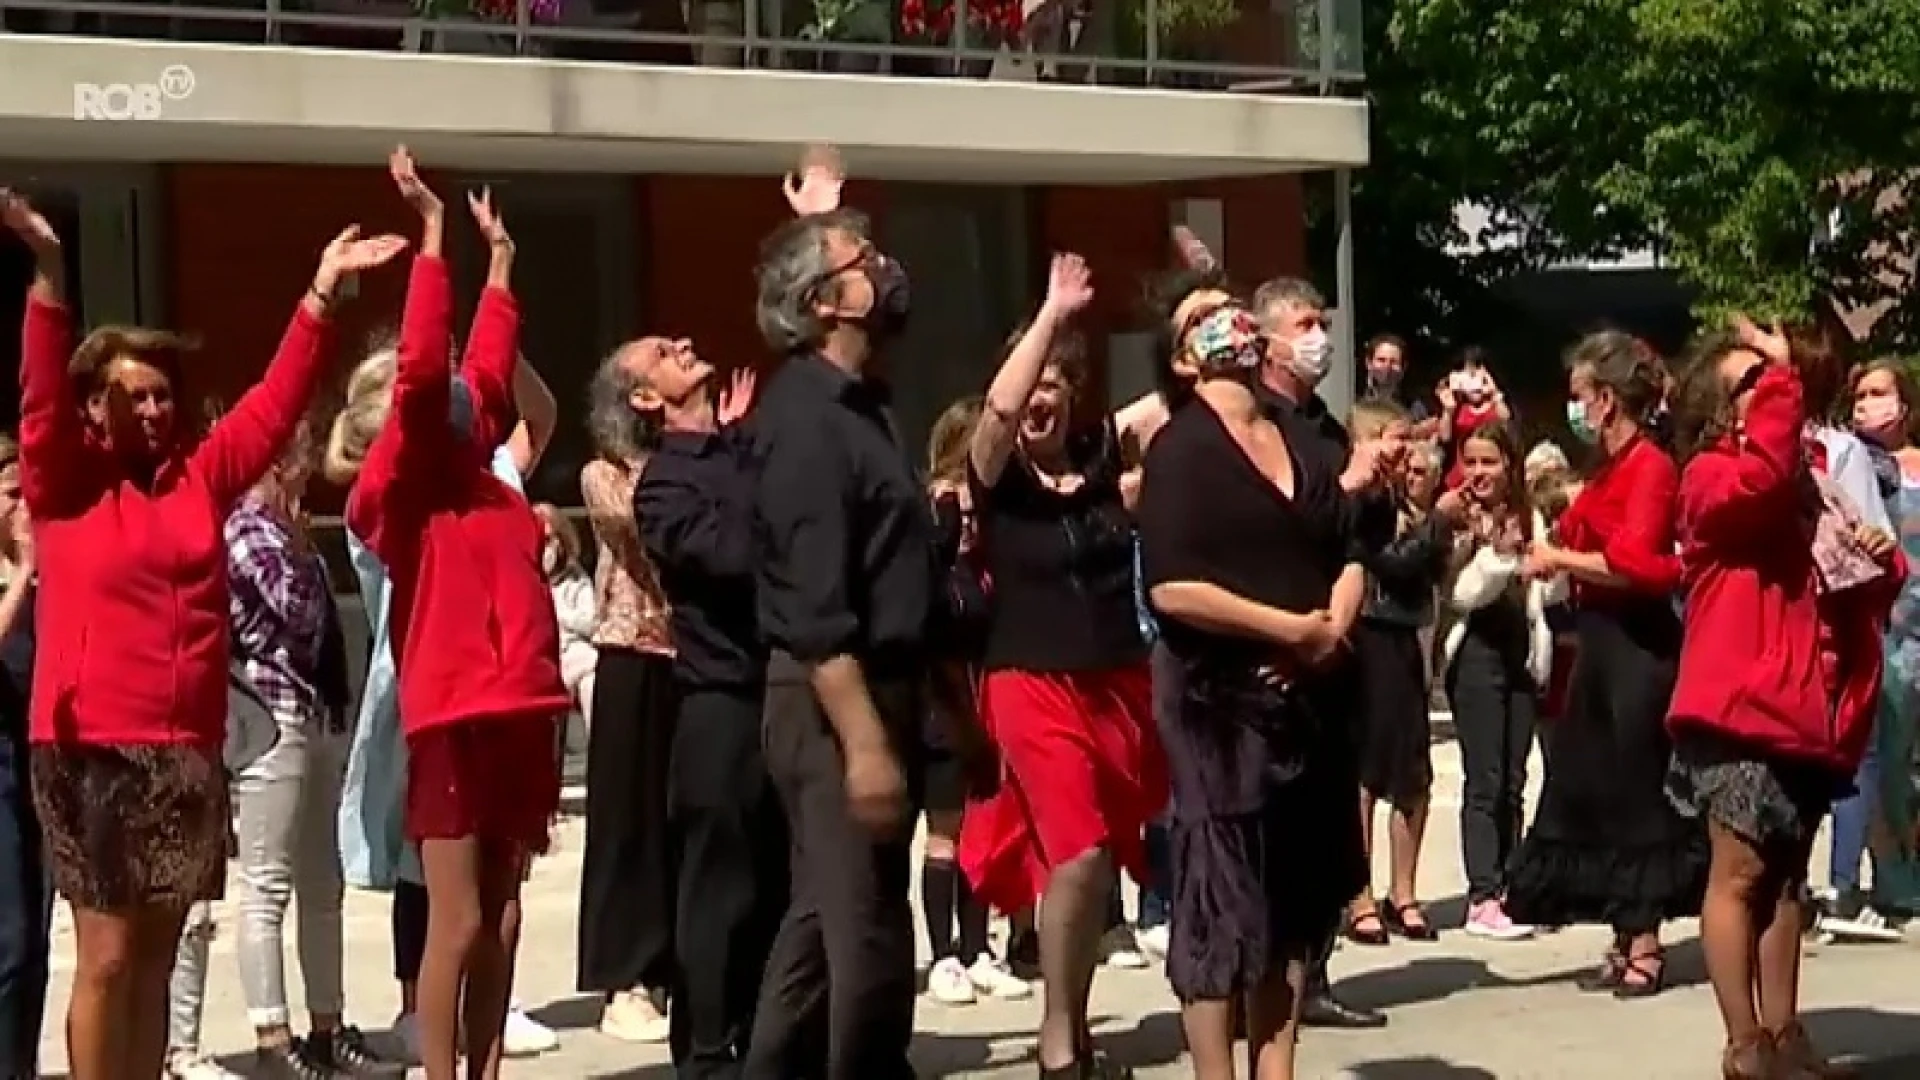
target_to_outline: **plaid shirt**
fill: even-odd
[[[260,501],[250,494],[241,500],[226,520],[224,533],[228,551],[232,643],[235,658],[242,663],[245,674],[275,714],[313,720],[322,714],[317,674],[325,630],[329,588],[323,564],[317,553],[297,554],[287,527]]]

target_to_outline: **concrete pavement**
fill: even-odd
[[[1518,943],[1487,943],[1448,931],[1437,943],[1342,948],[1333,964],[1343,994],[1356,1002],[1387,1009],[1392,1025],[1380,1032],[1307,1032],[1302,1044],[1302,1076],[1384,1080],[1683,1080],[1716,1075],[1719,1027],[1690,923],[1670,930],[1672,990],[1653,1000],[1626,1002],[1580,994],[1571,983],[1605,946],[1605,931],[1584,927]],[[582,825],[573,819],[563,828],[558,852],[539,862],[528,890],[517,994],[536,1016],[561,1031],[561,1048],[549,1055],[508,1064],[506,1076],[525,1080],[671,1077],[664,1049],[622,1045],[597,1033],[598,1003],[573,992],[575,911]],[[1809,1025],[1823,1045],[1861,1058],[1870,1079],[1909,1080],[1920,1076],[1920,944],[1822,946],[1810,950],[1805,979]],[[921,998],[915,1055],[924,1076],[1031,1077],[1034,1067],[1028,1059],[1039,1006],[1035,1000],[946,1008]],[[1140,1067],[1145,1078],[1186,1076],[1176,1008],[1160,971],[1106,971],[1096,981],[1094,1008],[1103,1045],[1118,1059]],[[349,896],[347,919],[349,1015],[369,1031],[384,1028],[396,1009],[385,896],[356,894]],[[1457,817],[1460,768],[1452,745],[1436,745],[1437,800],[1420,881],[1442,926],[1457,925],[1461,915]],[[207,1005],[206,1044],[243,1072],[249,1039],[236,976],[232,903],[222,904]],[[56,929],[55,975],[43,1061],[49,1076],[63,1071],[59,1025],[71,969],[71,931],[63,915]],[[290,988],[298,1002],[297,964],[289,957]]]

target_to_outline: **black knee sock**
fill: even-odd
[[[985,904],[976,898],[964,874],[955,872],[960,958],[969,964],[988,952],[989,912]]]
[[[952,861],[927,859],[922,863],[921,898],[931,956],[935,962],[954,954],[954,923],[959,874]]]

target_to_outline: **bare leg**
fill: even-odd
[[[1766,912],[1769,920],[1759,929],[1756,982],[1762,1027],[1777,1036],[1798,1023],[1798,996],[1801,955],[1801,936],[1804,920],[1802,884],[1814,837],[1810,833],[1796,849],[1786,855],[1791,865],[1773,868],[1769,878],[1774,896],[1756,898],[1760,905],[1771,903],[1771,910]]]
[[[427,839],[420,846],[429,897],[427,940],[418,981],[416,1014],[420,1036],[422,1064],[428,1080],[456,1080],[462,992],[469,960],[482,930],[481,893],[482,849],[476,837],[452,839]]]
[[[1290,958],[1285,966],[1248,995],[1248,1046],[1252,1080],[1294,1080],[1298,1030],[1307,979],[1307,964],[1304,958]]]
[[[1767,876],[1761,854],[1741,836],[1709,820],[1711,860],[1701,923],[1701,940],[1709,976],[1730,1047],[1745,1047],[1756,1043],[1761,1034],[1755,990],[1759,928],[1756,905]],[[1774,906],[1771,896],[1760,907],[1770,912]]]
[[[1114,874],[1112,860],[1104,849],[1095,849],[1053,868],[1040,905],[1039,926],[1041,964],[1045,985],[1043,1013],[1039,1034],[1039,1059],[1042,1069],[1063,1069],[1080,1059],[1086,1028],[1085,1005],[1098,960],[1098,942],[1105,929],[1108,890]]]
[[[165,1068],[168,1046],[168,1006],[172,969],[186,917],[187,907],[144,907],[133,916],[135,954],[129,991],[131,1013],[125,1028],[114,1035],[126,1060],[126,1076],[138,1078],[160,1075]]]
[[[1417,873],[1430,802],[1424,795],[1416,801],[1392,807],[1389,819],[1390,873],[1389,898],[1397,908],[1418,903]]]
[[[123,1076],[133,1076],[123,1038],[133,1004],[138,955],[134,911],[109,912],[75,907],[76,963],[66,1021],[68,1068],[72,1080],[119,1080]]]
[[[1181,1010],[1182,1025],[1190,1057],[1192,1077],[1196,1080],[1236,1080],[1233,1057],[1232,1004],[1231,1000],[1202,1000],[1183,1004]]]
[[[520,930],[521,907],[519,893],[525,874],[527,856],[514,845],[487,845],[483,849],[480,897],[481,928],[469,955],[463,1007],[469,1080],[498,1080],[503,1056],[503,1031],[511,995],[514,961]]]

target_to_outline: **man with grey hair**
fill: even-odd
[[[757,321],[765,339],[785,359],[760,392],[753,423],[758,474],[753,525],[757,622],[769,653],[763,726],[766,764],[788,818],[792,839],[792,897],[767,961],[751,1044],[741,1075],[751,1080],[808,1076],[831,1080],[900,1080],[914,1075],[907,1058],[916,995],[909,853],[920,788],[918,760],[928,626],[936,580],[931,519],[876,370],[879,351],[901,331],[907,311],[907,282],[901,267],[875,250],[864,217],[836,206],[810,207],[767,239],[757,271]]]
[[[1326,332],[1325,299],[1310,283],[1295,278],[1277,278],[1262,284],[1253,295],[1252,307],[1265,332],[1269,348],[1253,391],[1263,412],[1282,432],[1305,468],[1336,475],[1351,500],[1375,486],[1377,458],[1371,444],[1356,448],[1346,430],[1315,391],[1330,369],[1332,347]],[[1383,1027],[1386,1017],[1377,1011],[1346,1005],[1333,996],[1326,967],[1334,944],[1330,938],[1316,960],[1301,1018],[1308,1025],[1359,1028]],[[1359,617],[1365,589],[1365,575],[1346,536],[1328,538],[1327,558],[1339,566],[1329,608],[1337,624],[1350,629]],[[1343,652],[1333,666],[1317,674],[1314,693],[1322,702],[1320,714],[1331,719],[1341,719],[1356,698],[1356,671],[1350,652]],[[1352,817],[1351,859],[1326,871],[1351,876],[1355,896],[1367,886],[1366,855],[1357,814]],[[1357,742],[1343,731],[1330,740],[1331,762],[1352,773],[1351,789],[1357,797],[1360,788]]]

